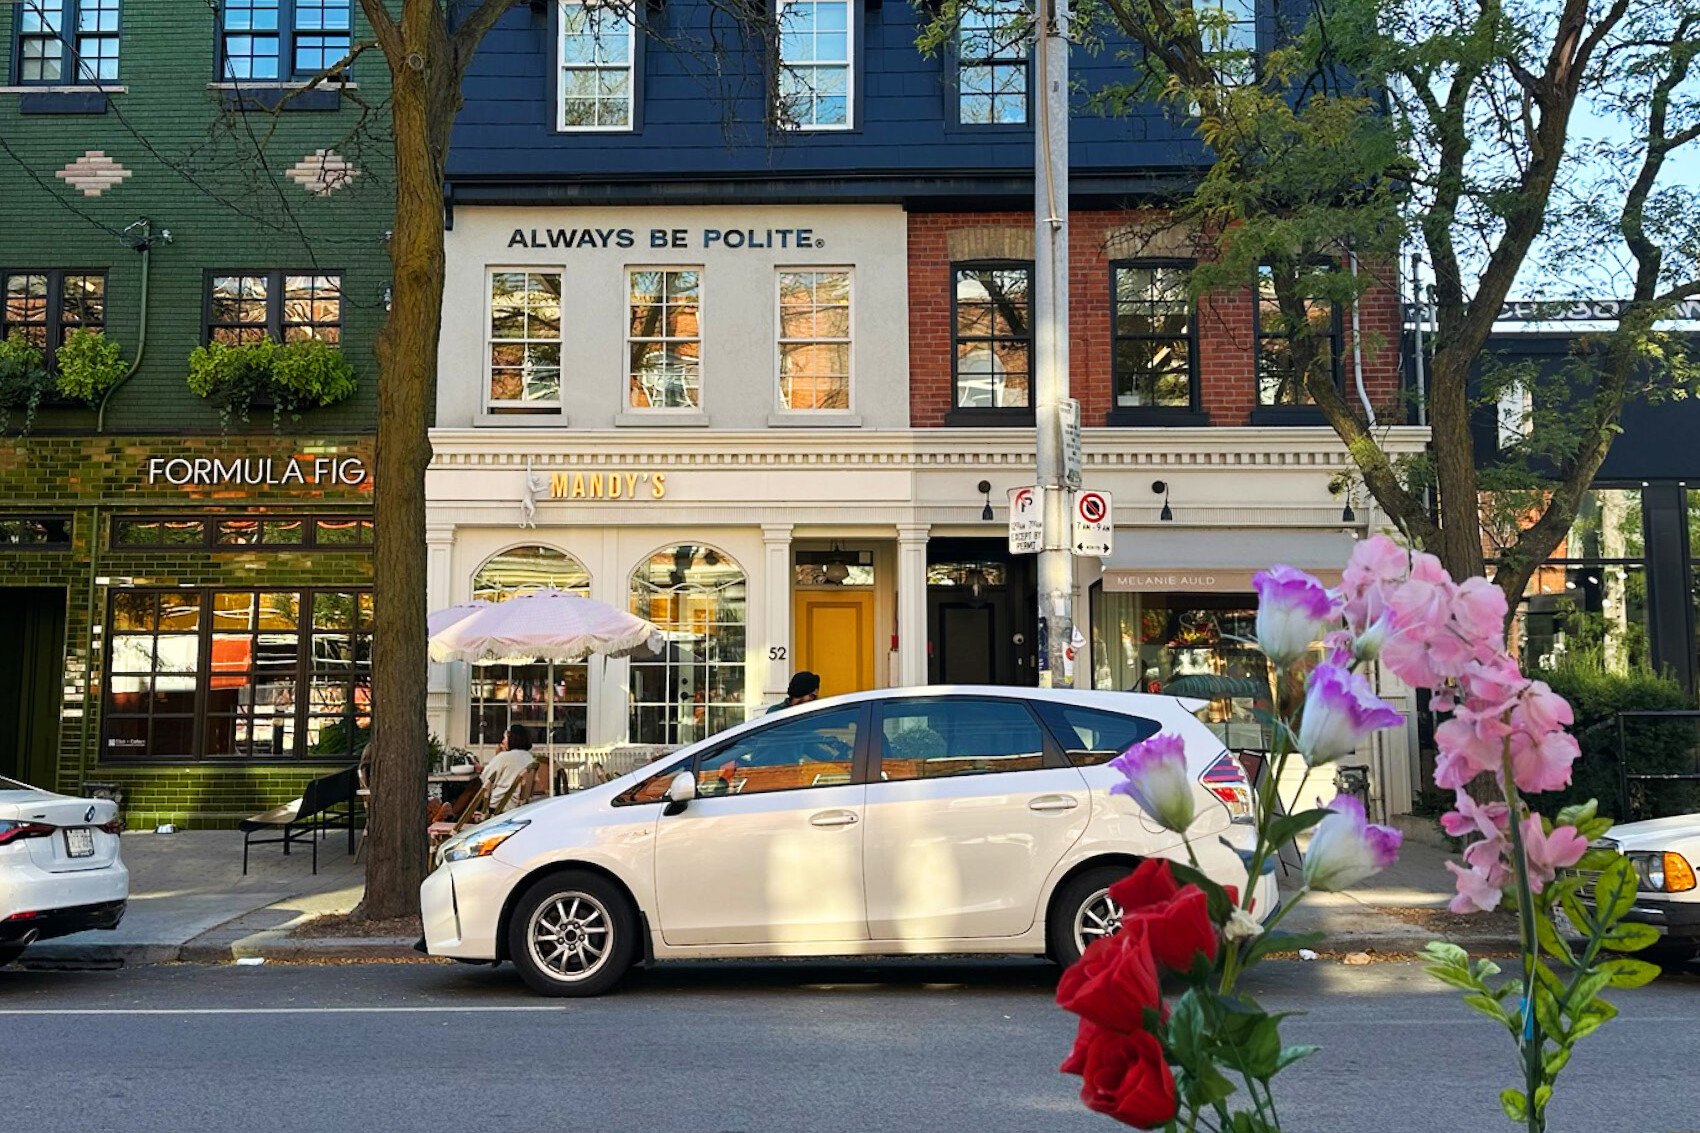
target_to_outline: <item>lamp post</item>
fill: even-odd
[[[1063,659],[1073,637],[1073,568],[1070,541],[1070,500],[1065,478],[1062,419],[1069,392],[1068,322],[1068,156],[1069,110],[1068,0],[1034,0],[1037,85],[1035,141],[1035,241],[1034,350],[1037,478],[1043,497],[1043,541],[1038,557],[1039,634],[1041,650],[1039,687],[1067,687],[1073,683]]]

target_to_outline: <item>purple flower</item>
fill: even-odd
[[[1394,864],[1402,837],[1400,832],[1392,828],[1368,823],[1363,805],[1356,797],[1341,795],[1327,806],[1331,812],[1316,828],[1304,857],[1304,876],[1308,888],[1324,891],[1338,891],[1352,886]]]
[[[1287,665],[1303,656],[1312,645],[1338,624],[1342,610],[1341,601],[1312,576],[1287,565],[1276,565],[1253,576],[1252,584],[1258,595],[1259,604],[1256,622],[1256,635],[1259,646],[1269,659],[1278,665]]]
[[[1164,828],[1182,834],[1193,822],[1195,802],[1191,782],[1188,776],[1184,740],[1176,734],[1160,733],[1131,746],[1109,764],[1126,778],[1110,788],[1111,793],[1126,795]]]
[[[1333,762],[1356,750],[1362,740],[1374,731],[1400,724],[1403,720],[1398,712],[1374,695],[1365,676],[1330,663],[1322,663],[1310,673],[1297,742],[1309,766]]]

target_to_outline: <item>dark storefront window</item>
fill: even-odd
[[[633,743],[688,743],[744,721],[747,584],[740,564],[713,548],[687,544],[659,551],[638,567],[630,578],[630,610],[660,626],[666,638],[660,652],[638,651],[631,660],[631,713],[629,738]]]
[[[360,590],[115,590],[110,599],[102,756],[107,759],[331,759],[352,756],[364,743],[370,729],[371,594]]]
[[[322,517],[268,514],[234,514],[185,519],[180,517],[118,517],[113,520],[112,547],[116,550],[191,547],[201,547],[223,551],[298,550],[303,548],[365,550],[373,546],[373,523],[370,518],[355,516]]]
[[[519,723],[545,742],[584,743],[587,733],[588,665],[582,661],[573,663],[479,663],[472,666],[470,743],[500,746],[507,728]],[[547,587],[589,597],[590,575],[575,557],[546,546],[528,546],[505,551],[482,566],[473,579],[473,598],[498,602]]]
[[[71,548],[73,523],[71,515],[13,515],[0,517],[0,550],[67,550]]]
[[[1255,711],[1267,707],[1267,663],[1255,647],[1256,599],[1250,594],[1111,592],[1096,583],[1091,592],[1092,688],[1160,693],[1181,677],[1202,676],[1226,678],[1224,691],[1238,693],[1211,701],[1206,721],[1231,749],[1268,750],[1269,738]]]

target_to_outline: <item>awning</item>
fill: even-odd
[[[1143,527],[1117,530],[1114,553],[1102,563],[1102,580],[1105,591],[1159,592],[1163,591],[1250,592],[1253,573],[1280,562],[1311,572],[1328,585],[1336,584],[1355,543],[1350,533],[1339,529],[1207,529],[1162,530]]]

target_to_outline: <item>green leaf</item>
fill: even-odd
[[[1557,999],[1545,985],[1541,984],[1536,987],[1533,1002],[1537,1022],[1544,1034],[1557,1038],[1564,1036],[1567,1032],[1562,1020]]]
[[[1212,1065],[1207,1064],[1195,1073],[1182,1068],[1175,1073],[1177,1088],[1189,1105],[1202,1108],[1212,1106],[1230,1096],[1235,1090],[1234,1084]]]
[[[1577,828],[1580,836],[1591,842],[1605,836],[1609,831],[1613,824],[1611,819],[1604,817],[1598,817],[1578,824]]]
[[[1618,952],[1634,952],[1648,947],[1658,942],[1660,938],[1658,930],[1653,925],[1631,922],[1617,923],[1600,938],[1605,947]]]
[[[1168,1045],[1179,1065],[1191,1071],[1200,1072],[1210,1064],[1203,1048],[1206,1030],[1203,1009],[1196,991],[1190,989],[1175,1002],[1168,1021]]]
[[[1571,965],[1576,964],[1576,958],[1572,950],[1559,933],[1551,919],[1545,916],[1537,916],[1535,920],[1536,934],[1540,945],[1553,957]]]
[[[1602,870],[1613,861],[1620,857],[1617,851],[1604,847],[1593,847],[1584,852],[1575,868],[1581,871],[1597,872]]]
[[[1542,1084],[1537,1087],[1533,1096],[1534,1111],[1538,1114],[1544,1113],[1552,1095],[1552,1086],[1548,1084]]]
[[[1568,1012],[1573,1019],[1579,1017],[1593,1000],[1611,981],[1611,972],[1602,966],[1597,966],[1576,976],[1573,984],[1568,1003]]]
[[[1633,867],[1627,859],[1620,856],[1617,860],[1604,868],[1594,886],[1594,903],[1599,921],[1602,925],[1616,924],[1633,906],[1638,886],[1638,880]]]
[[[1609,985],[1613,987],[1630,988],[1642,986],[1657,978],[1661,974],[1661,970],[1657,965],[1632,958],[1618,958],[1603,962],[1599,968],[1609,976]]]
[[[1282,1048],[1279,1035],[1279,1020],[1273,1016],[1264,1016],[1253,1025],[1239,1047],[1243,1061],[1243,1068],[1252,1078],[1265,1079],[1277,1072]]]
[[[1470,959],[1466,950],[1459,946],[1448,942],[1434,941],[1426,945],[1422,951],[1423,955],[1438,964],[1445,964],[1457,967],[1466,967]]]
[[[1590,798],[1584,803],[1572,804],[1561,809],[1554,818],[1555,825],[1560,826],[1568,825],[1577,826],[1583,822],[1594,818],[1597,814],[1598,804],[1596,799]]]
[[[1225,924],[1231,915],[1234,905],[1221,885],[1203,873],[1186,864],[1170,861],[1171,874],[1178,883],[1195,885],[1206,894],[1208,915],[1216,925]]]
[[[1569,892],[1562,895],[1561,906],[1567,917],[1580,932],[1591,936],[1599,930],[1594,913],[1586,907],[1574,892]]]
[[[1543,1061],[1543,1073],[1548,1079],[1555,1078],[1568,1062],[1571,1056],[1571,1048],[1567,1046],[1561,1046],[1545,1054]]]
[[[1527,1101],[1524,1093],[1514,1088],[1508,1088],[1502,1091],[1500,1098],[1502,1108],[1508,1118],[1515,1123],[1524,1123],[1527,1119]]]
[[[1573,1020],[1567,1039],[1568,1043],[1573,1043],[1591,1033],[1617,1014],[1616,1008],[1604,999],[1595,998],[1578,1018]]]
[[[1471,973],[1446,965],[1433,964],[1425,966],[1425,970],[1436,979],[1451,986],[1467,991],[1473,992],[1482,990],[1481,986]]]
[[[1490,1018],[1502,1023],[1506,1022],[1507,1017],[1503,1008],[1499,1002],[1491,996],[1479,993],[1464,996],[1463,1001],[1466,1005]]]
[[[1233,1115],[1227,1128],[1228,1133],[1279,1133],[1278,1129],[1263,1118],[1250,1111],[1240,1111]]]
[[[1332,812],[1326,808],[1317,808],[1290,815],[1278,816],[1269,821],[1266,837],[1269,845],[1278,847],[1291,840],[1299,834],[1316,826]]]
[[[1321,1049],[1318,1045],[1298,1044],[1282,1047],[1276,1061],[1275,1069],[1270,1076],[1294,1064]]]

